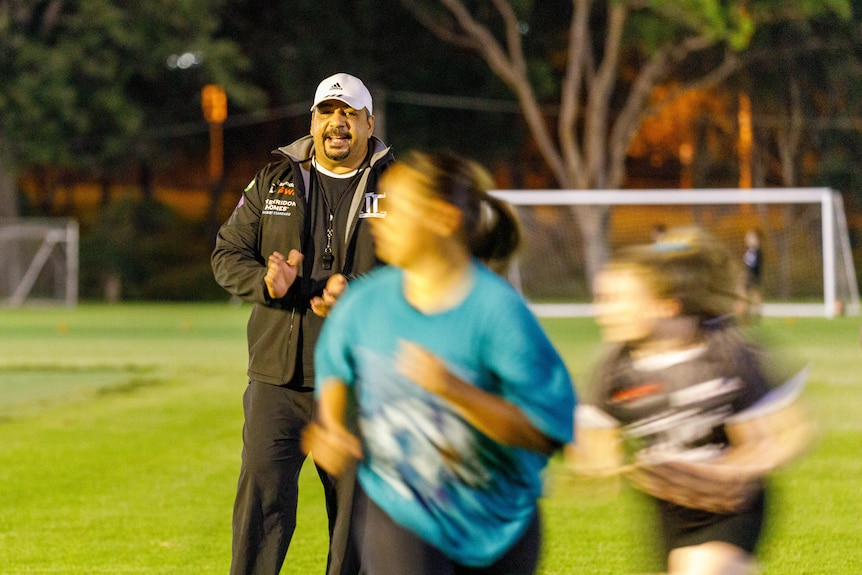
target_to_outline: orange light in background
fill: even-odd
[[[753,135],[752,128],[752,123],[751,102],[747,94],[740,94],[739,99],[738,124],[739,126],[738,147],[740,171],[739,182],[739,188],[748,189],[752,188],[752,163],[751,159]]]
[[[685,89],[676,83],[654,88],[650,101],[651,113],[645,117],[627,152],[632,158],[647,159],[656,167],[664,165],[668,162],[678,161],[680,169],[680,188],[702,187],[707,184],[696,180],[698,158],[702,155],[705,162],[726,155],[725,145],[726,137],[733,139],[737,138],[736,101],[726,98],[724,94],[701,89]]]
[[[214,84],[208,84],[203,87],[201,93],[201,100],[204,117],[209,123],[221,123],[225,121],[227,117],[227,97],[225,91],[221,86]]]
[[[690,142],[687,141],[680,144],[679,149],[679,156],[681,167],[680,188],[685,189],[691,189],[693,185],[692,165],[694,157],[694,145]]]
[[[227,117],[227,97],[225,91],[220,85],[208,84],[203,87],[201,93],[201,101],[203,113],[210,127],[210,142],[209,175],[212,182],[216,182],[222,178],[224,170],[223,161],[223,123]]]

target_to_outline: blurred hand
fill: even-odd
[[[287,257],[278,252],[273,252],[269,257],[267,261],[267,272],[264,279],[269,294],[271,298],[276,299],[284,297],[298,275],[298,269],[304,258],[303,254],[295,249],[291,249]]]
[[[738,469],[709,462],[666,461],[661,463],[646,463],[638,462],[626,476],[633,486],[657,498],[690,508],[701,509],[716,513],[737,513],[747,508],[762,489],[761,479],[748,473],[740,473]]]
[[[328,279],[322,295],[312,298],[310,303],[312,311],[317,315],[321,317],[326,317],[339,298],[342,296],[347,287],[348,282],[345,276],[341,274],[334,274]]]
[[[550,455],[559,445],[535,426],[518,406],[501,395],[487,391],[460,378],[448,368],[444,360],[416,343],[401,340],[396,362],[398,372],[422,388],[444,400],[473,426],[493,440],[503,445],[523,448]]]
[[[325,427],[316,422],[311,422],[302,432],[302,448],[306,454],[311,453],[314,462],[329,473],[336,476],[341,474],[354,461],[362,458],[362,449],[359,439],[343,427]]]
[[[447,369],[445,363],[436,356],[426,349],[412,342],[402,341],[398,359],[398,371],[403,375],[421,387],[437,395],[446,397],[452,385],[455,385],[454,377]]]

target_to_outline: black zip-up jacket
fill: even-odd
[[[248,375],[250,379],[271,384],[313,388],[313,348],[323,320],[310,311],[309,300],[320,294],[329,276],[313,277],[315,255],[311,245],[325,245],[325,237],[317,237],[310,244],[308,216],[309,211],[308,196],[311,185],[309,168],[313,152],[313,138],[309,135],[275,151],[284,157],[265,166],[245,189],[242,198],[227,221],[220,227],[211,260],[216,281],[230,293],[254,304],[247,326],[249,356]],[[341,239],[344,256],[327,274],[342,273],[352,279],[378,265],[366,216],[377,211],[377,182],[382,172],[394,159],[390,149],[379,138],[371,137],[369,152],[351,202],[346,233]],[[274,250],[286,255],[293,248],[306,255],[298,278],[285,296],[274,300],[269,297],[264,281],[267,258]]]

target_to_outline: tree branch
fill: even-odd
[[[469,47],[480,55],[496,75],[515,92],[525,120],[542,155],[558,182],[564,182],[566,177],[565,167],[549,131],[529,80],[526,62],[518,28],[518,20],[510,5],[503,0],[491,0],[504,22],[508,50],[505,50],[489,28],[476,20],[461,0],[441,0],[442,4],[449,10],[463,34],[456,34],[439,22],[434,22],[433,28],[425,24],[432,17],[425,11],[420,22],[440,39],[452,43],[449,38],[459,39],[458,45]],[[401,0],[415,15],[418,4],[413,0]],[[447,30],[443,36],[434,30]]]
[[[585,119],[584,152],[588,158],[586,162],[588,173],[586,182],[593,186],[602,188],[607,185],[606,160],[608,156],[607,144],[610,100],[616,81],[623,35],[629,12],[626,4],[620,3],[611,5],[608,18],[607,33],[604,46],[604,56],[595,79],[590,84],[588,95],[588,113]]]
[[[666,96],[647,109],[647,113],[654,113],[678,98],[682,93],[693,90],[708,90],[715,87],[741,69],[750,60],[727,48],[724,53],[724,58],[721,64],[704,75],[689,82],[681,84],[668,92]],[[685,57],[678,59],[674,57],[667,67],[671,68]]]
[[[610,165],[609,186],[618,187],[624,179],[624,160],[631,142],[640,126],[642,118],[649,113],[655,113],[662,107],[667,105],[684,92],[695,89],[705,90],[714,87],[740,69],[742,60],[737,54],[729,49],[725,50],[724,59],[719,66],[690,82],[680,85],[672,90],[656,104],[649,106],[649,100],[656,86],[666,78],[674,67],[693,53],[714,46],[717,41],[705,36],[693,36],[676,45],[665,47],[657,52],[642,69],[633,85],[622,111],[614,122],[609,140]]]
[[[435,17],[422,3],[415,0],[401,0],[402,5],[408,10],[419,23],[439,39],[445,42],[456,46],[473,50],[479,49],[472,38],[457,33],[451,21]]]
[[[52,0],[46,8],[42,20],[42,29],[44,34],[47,35],[51,33],[55,28],[59,24],[64,3],[63,0]]]
[[[584,162],[581,150],[576,137],[576,131],[581,111],[581,88],[584,84],[584,77],[589,52],[588,47],[588,30],[590,10],[590,0],[573,0],[574,13],[569,29],[568,56],[566,70],[561,87],[560,103],[561,107],[557,130],[560,143],[561,154],[564,159],[565,165],[572,166],[572,171],[579,173],[584,172]]]

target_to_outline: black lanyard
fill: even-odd
[[[321,258],[323,270],[331,270],[334,261],[334,257],[332,247],[332,240],[335,234],[335,214],[340,207],[345,197],[351,196],[351,192],[359,179],[360,170],[358,170],[351,181],[344,189],[335,203],[334,209],[327,194],[324,183],[325,178],[321,178],[315,165],[314,171],[317,185],[327,210],[327,218],[326,243]]]

